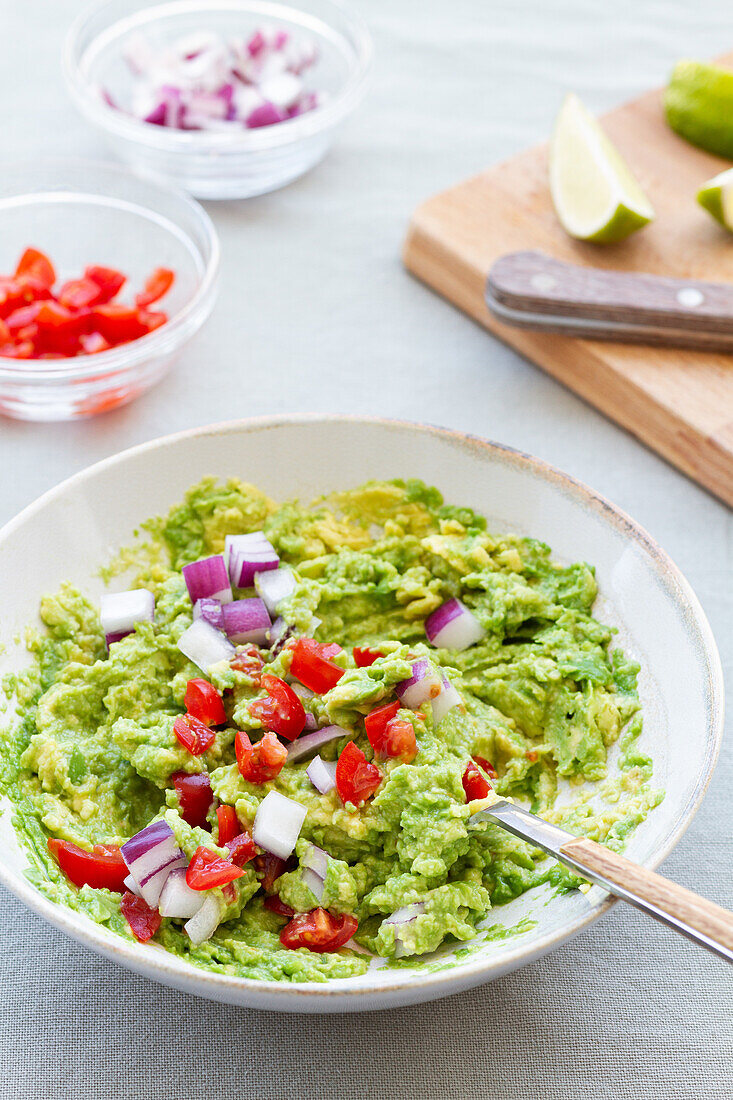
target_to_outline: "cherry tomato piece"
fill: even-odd
[[[254,866],[262,887],[267,893],[271,892],[275,881],[288,869],[288,861],[282,859],[269,852],[262,852],[255,857]]]
[[[226,846],[235,837],[241,833],[241,828],[234,807],[227,805],[220,805],[216,810],[218,825],[218,837],[217,842],[220,847]]]
[[[130,891],[125,891],[121,901],[121,911],[137,940],[142,943],[148,942],[155,934],[161,925],[161,916],[157,909],[151,908],[143,898],[138,896]]]
[[[139,319],[138,308],[112,303],[95,306],[92,310],[93,327],[98,331],[113,345],[131,341],[139,338],[147,333],[148,329],[144,323]]]
[[[264,664],[255,646],[249,646],[236,654],[230,661],[230,667],[238,671],[242,671],[248,675],[256,686],[259,686],[262,672]]]
[[[357,667],[370,667],[382,654],[367,647],[353,647],[353,654],[354,660]]]
[[[70,280],[63,284],[57,295],[57,301],[62,305],[70,310],[75,311],[85,309],[102,301],[100,288],[97,283],[87,278]]]
[[[337,951],[351,938],[358,928],[358,922],[354,917],[347,915],[335,915],[322,908],[317,908],[307,913],[297,914],[280,932],[280,940],[284,947],[291,949],[306,948],[317,953]]]
[[[397,758],[409,763],[416,757],[418,751],[414,727],[408,719],[394,718],[387,723],[382,741],[381,755],[391,758]]]
[[[52,263],[45,254],[34,248],[27,248],[22,255],[17,265],[15,273],[16,277],[26,275],[31,275],[50,288],[56,280],[56,274]]]
[[[486,759],[478,756],[474,756],[473,759],[475,763],[487,773],[490,779],[494,779],[498,777],[498,774],[493,765]]]
[[[323,645],[312,639],[300,637],[294,645],[290,673],[306,687],[319,694],[323,694],[334,688],[346,671],[329,659],[340,651],[340,647],[332,645]]]
[[[90,265],[85,269],[84,278],[96,283],[100,291],[99,303],[108,303],[117,295],[126,281],[126,276],[115,269],[97,265]]]
[[[268,910],[288,919],[293,917],[295,913],[294,909],[282,902],[278,894],[274,894],[264,898],[264,907]]]
[[[200,678],[195,678],[188,681],[184,701],[188,714],[209,726],[224,724],[227,719],[221,696],[214,686],[207,680]]]
[[[272,675],[262,675],[261,684],[267,693],[267,698],[253,700],[249,705],[250,714],[261,722],[264,727],[291,741],[298,737],[305,727],[306,717],[302,701],[285,681]]]
[[[394,719],[401,707],[399,700],[394,702],[382,705],[369,713],[364,720],[366,733],[370,743],[376,752],[381,752],[386,728],[389,722]]]
[[[475,762],[471,760],[465,770],[462,778],[462,782],[467,802],[469,802],[487,797],[491,789],[489,783],[479,770]]]
[[[365,755],[354,742],[350,740],[342,751],[337,761],[336,774],[336,784],[339,795],[344,803],[351,802],[357,807],[373,795],[381,783],[382,773],[374,764],[367,762]]]
[[[250,834],[243,832],[233,837],[226,845],[230,856],[231,862],[240,867],[256,857],[256,847]]]
[[[119,847],[98,845],[90,852],[70,842],[49,838],[47,842],[48,849],[66,876],[78,887],[85,885],[98,889],[102,888],[121,893],[125,891],[124,880],[129,872]]]
[[[227,884],[242,876],[244,872],[232,862],[223,858],[211,850],[203,846],[199,846],[194,853],[186,872],[186,883],[192,890],[206,890]]]
[[[137,294],[135,300],[138,307],[142,309],[157,301],[167,293],[173,284],[175,276],[172,270],[158,267],[147,280],[143,291]]]
[[[204,724],[201,720],[190,714],[185,714],[176,718],[173,727],[173,731],[179,743],[193,755],[201,755],[212,745],[215,739],[215,732],[208,726]]]
[[[238,768],[243,778],[248,782],[259,785],[274,779],[280,772],[287,759],[287,750],[272,731],[266,731],[259,742],[253,746],[247,734],[243,731],[237,731],[235,738],[235,750]]]
[[[191,827],[209,828],[207,816],[213,800],[213,794],[208,773],[188,774],[184,772],[176,772],[171,775],[171,779],[178,795],[180,815]]]

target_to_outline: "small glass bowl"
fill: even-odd
[[[115,153],[141,173],[177,184],[198,197],[208,199],[244,198],[270,192],[300,177],[322,159],[334,141],[339,126],[363,97],[372,52],[371,39],[363,21],[334,0],[304,0],[295,7],[269,0],[177,0],[152,6],[145,0],[108,0],[83,13],[71,27],[64,48],[64,72],[70,92],[81,113],[105,135]],[[242,37],[265,25],[286,30],[297,38],[309,37],[318,49],[318,61],[307,73],[307,89],[326,93],[323,104],[295,118],[269,126],[229,133],[179,130],[142,122],[105,102],[102,89],[118,104],[127,103],[134,78],[124,58],[125,45],[142,34],[154,47],[170,45],[181,36],[200,31],[214,31],[226,38]]]
[[[183,193],[141,179],[117,166],[71,161],[51,161],[5,168],[0,176],[0,272],[11,273],[26,247],[33,246],[47,254],[55,266],[59,282],[82,275],[85,267],[92,264],[116,268],[129,277],[118,298],[130,304],[156,266],[172,268],[176,277],[173,287],[157,307],[169,314],[169,322],[143,337],[104,352],[56,360],[19,360],[0,357],[0,413],[19,419],[52,421],[90,416],[128,402],[156,383],[168,370],[178,352],[203,324],[214,304],[220,247],[212,222],[200,205]]]

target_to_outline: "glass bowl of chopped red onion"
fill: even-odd
[[[81,15],[70,30],[64,52],[64,69],[71,95],[84,117],[105,135],[115,152],[138,172],[174,183],[200,198],[227,199],[250,197],[272,191],[298,178],[322,159],[331,146],[344,119],[353,111],[364,93],[371,56],[371,39],[362,21],[335,0],[299,0],[296,7],[267,0],[175,0],[150,6],[145,0],[108,0]]]
[[[182,192],[139,177],[117,166],[78,161],[51,161],[5,167],[0,180],[0,414],[19,419],[49,421],[91,416],[131,401],[160,380],[209,315],[215,301],[220,245],[210,218],[198,203]]]

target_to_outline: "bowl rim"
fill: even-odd
[[[67,87],[78,109],[88,120],[117,136],[161,152],[193,155],[214,152],[255,153],[261,150],[271,150],[319,133],[337,124],[357,105],[365,92],[373,55],[373,41],[364,19],[342,0],[320,0],[346,19],[355,53],[355,64],[343,85],[326,102],[303,114],[274,125],[232,132],[188,131],[152,125],[129,115],[105,102],[83,72],[80,63],[83,57],[79,41],[89,19],[118,1],[105,0],[84,9],[71,24],[63,44],[62,67]],[[201,0],[161,0],[148,10],[153,14],[167,7],[205,11],[216,7],[233,10],[262,9],[263,18],[269,15],[289,19],[289,13],[303,11],[296,5],[282,0],[213,0],[212,4]]]
[[[104,171],[116,180],[122,177],[181,202],[196,220],[206,242],[208,258],[186,233],[204,265],[200,281],[189,301],[163,325],[137,339],[102,352],[48,361],[48,365],[41,367],[38,360],[21,360],[0,356],[0,383],[19,382],[27,386],[38,384],[81,380],[128,370],[153,358],[160,352],[166,354],[176,349],[187,338],[192,321],[196,329],[203,323],[213,307],[221,256],[221,247],[217,231],[209,214],[195,198],[179,187],[143,176],[115,162],[72,157],[47,157],[31,161],[21,160],[4,164],[4,171],[9,174],[13,172],[42,173],[54,170]],[[40,187],[38,192],[31,190],[13,197],[13,201],[33,198],[44,193]],[[80,194],[110,196],[108,191],[88,186]],[[65,188],[46,188],[61,191]]]
[[[392,979],[372,989],[350,988],[338,980],[324,983],[286,983],[238,977],[200,969],[163,951],[145,957],[138,944],[130,943],[80,914],[45,898],[23,877],[0,864],[0,882],[31,909],[77,941],[133,971],[210,999],[286,1011],[357,1011],[430,1000],[482,984],[503,973],[534,960],[566,942],[608,912],[618,899],[607,894],[561,929],[552,930],[530,944],[511,944],[489,957],[480,958],[434,973],[426,971],[416,979],[399,978],[400,971],[391,971]],[[37,512],[70,489],[127,460],[186,440],[209,435],[222,436],[292,425],[340,422],[402,429],[447,440],[505,461],[573,494],[609,522],[645,552],[682,605],[686,617],[699,633],[707,671],[706,681],[710,707],[707,722],[707,750],[697,784],[665,843],[642,862],[653,870],[669,855],[689,826],[706,793],[720,751],[724,727],[724,681],[721,661],[710,624],[688,580],[654,538],[624,511],[578,479],[542,459],[512,447],[469,433],[427,423],[375,416],[309,413],[236,419],[187,429],[132,446],[85,468],[45,492],[0,529],[0,543]],[[358,1004],[362,1000],[379,999],[379,1004]]]

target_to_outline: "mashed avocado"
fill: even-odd
[[[164,917],[154,941],[207,969],[268,980],[320,981],[364,972],[372,952],[386,959],[427,954],[444,942],[470,939],[489,910],[545,881],[572,890],[579,881],[538,851],[490,824],[470,832],[463,776],[472,757],[492,764],[494,790],[571,829],[617,848],[662,796],[649,788],[652,764],[635,746],[641,729],[635,665],[611,645],[613,631],[591,615],[598,588],[590,565],[555,563],[548,546],[531,538],[493,534],[471,509],[445,505],[438,491],[418,482],[379,482],[330,496],[309,507],[293,502],[277,506],[251,485],[205,479],[165,516],[144,524],[145,536],[111,563],[107,577],[123,572],[155,595],[155,619],[107,648],[96,607],[70,585],[41,600],[44,631],[28,634],[31,668],[4,684],[18,712],[2,743],[2,788],[13,804],[15,826],[29,853],[31,878],[43,893],[130,937],[117,892],[72,884],[48,852],[49,836],[84,847],[119,845],[152,821],[163,816],[188,859],[200,844],[222,854],[214,801],[205,830],[186,823],[171,776],[207,772],[217,802],[234,807],[242,829],[249,830],[262,799],[273,789],[307,808],[295,854],[273,888],[297,915],[318,906],[303,865],[313,843],[329,854],[321,908],[358,919],[355,948],[322,953],[284,947],[278,937],[287,919],[264,906],[263,865],[253,859],[228,891],[218,889],[223,916],[214,936],[195,947],[177,920]],[[276,778],[262,784],[245,781],[235,758],[235,731],[245,730],[254,743],[264,730],[248,706],[264,693],[256,675],[223,661],[206,673],[224,700],[227,717],[203,755],[192,756],[173,734],[189,680],[203,674],[177,647],[192,618],[192,607],[181,568],[224,549],[224,536],[262,530],[296,578],[295,590],[277,607],[293,637],[308,636],[343,647],[333,660],[345,671],[332,690],[304,698],[316,725],[336,724],[348,732],[319,749],[325,762],[335,761],[350,739],[373,761],[363,717],[393,698],[394,685],[410,676],[412,659],[423,654],[458,690],[463,702],[435,723],[429,704],[399,714],[413,725],[418,755],[376,761],[383,775],[376,793],[359,806],[342,800],[336,788],[321,795],[307,775],[308,758],[286,763]],[[485,630],[482,640],[460,652],[433,649],[426,640],[424,619],[452,596],[461,599]],[[260,652],[268,672],[288,680],[293,647]],[[351,647],[370,647],[381,654],[368,667],[355,667]],[[617,741],[622,748],[612,777],[607,776],[608,750]],[[555,807],[559,783],[571,792]]]

